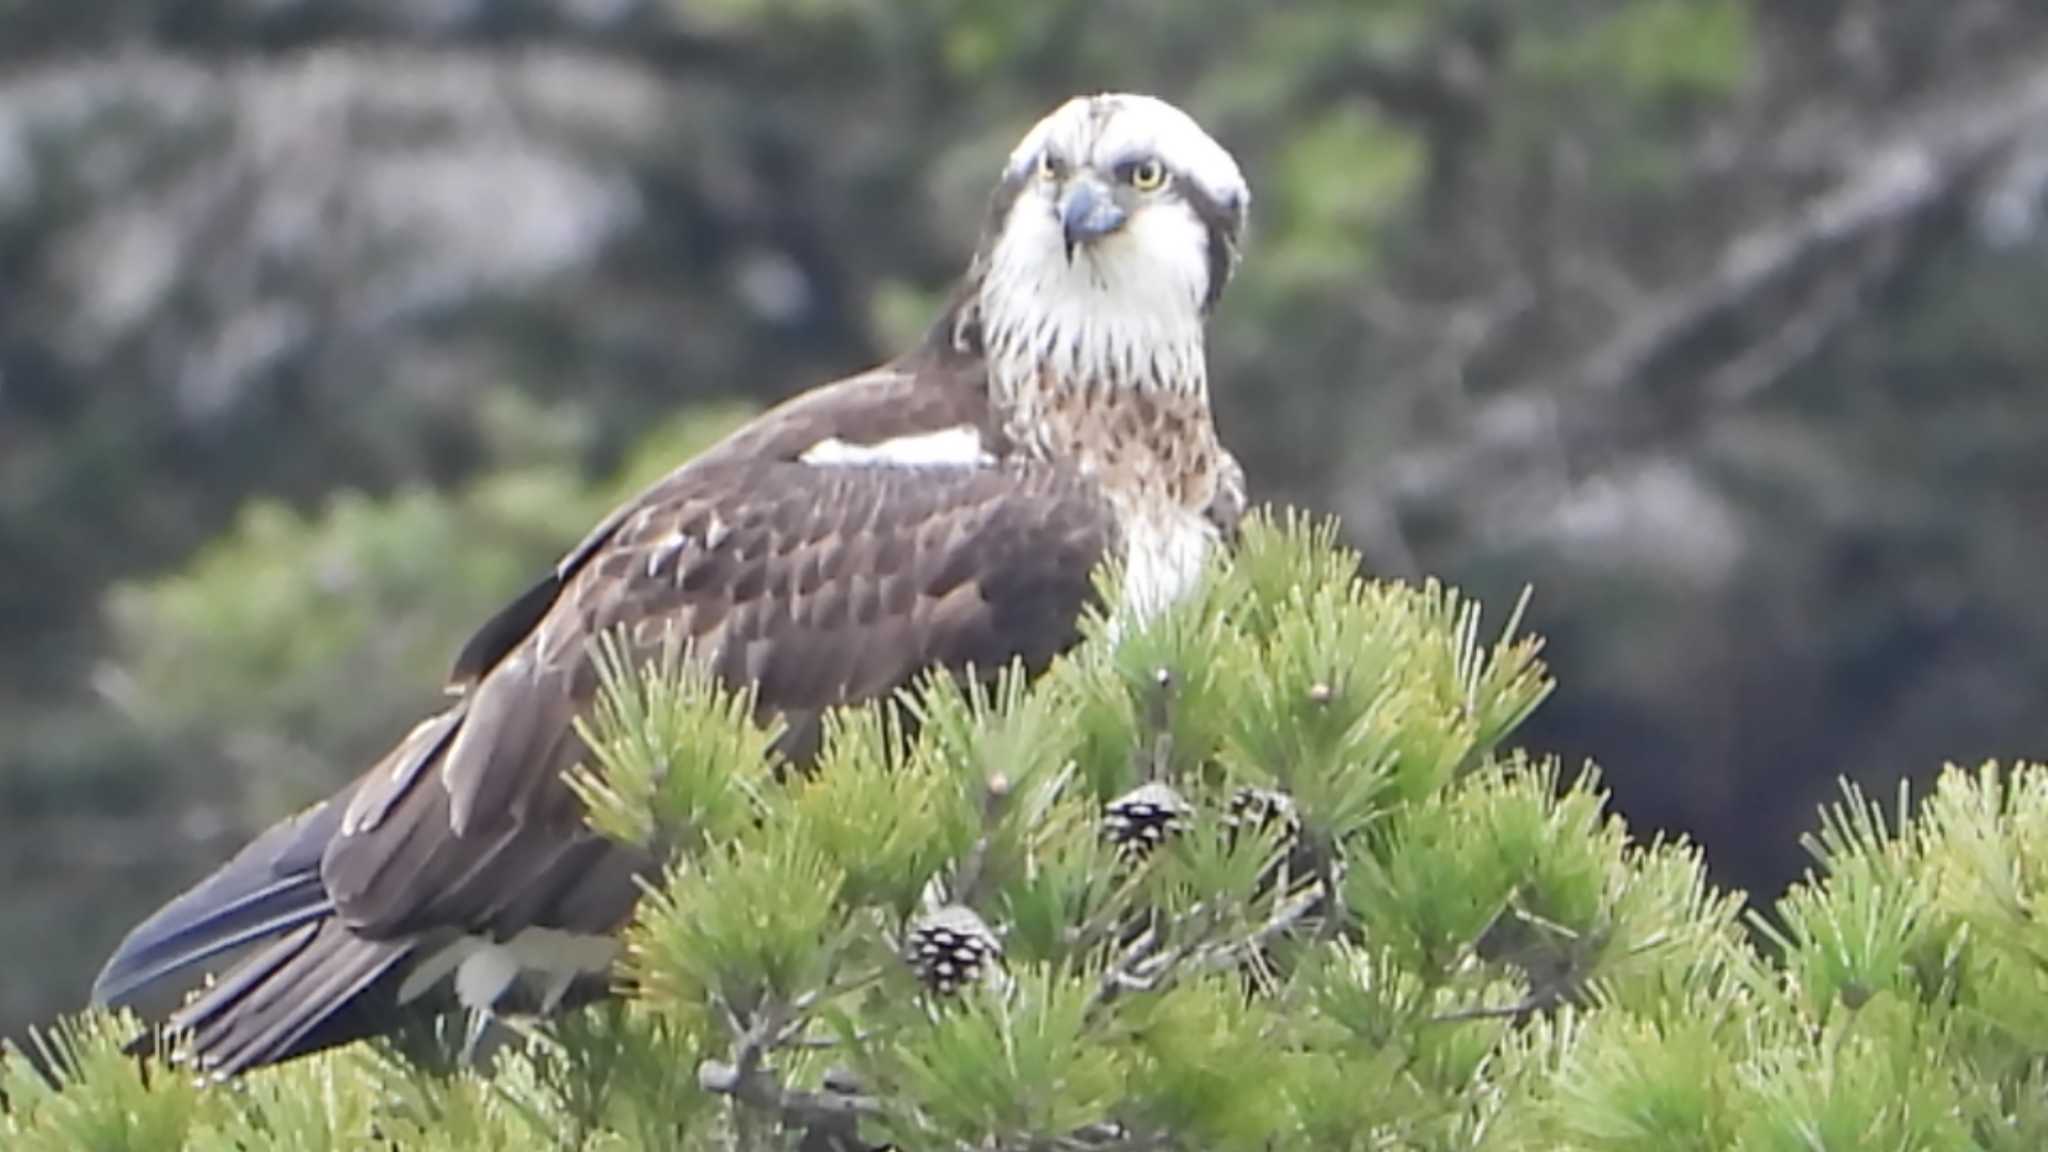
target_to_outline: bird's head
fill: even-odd
[[[1249,206],[1250,192],[1234,159],[1187,114],[1160,99],[1128,93],[1072,98],[1035,125],[1011,153],[995,195],[977,261],[979,317],[993,358],[1026,357],[1089,382],[1149,386],[1199,386],[1199,381],[1105,379],[1103,374],[1141,373],[1156,353],[1192,344],[1199,359],[1201,323],[1235,269]]]

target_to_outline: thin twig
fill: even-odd
[[[1135,986],[1137,968],[1155,953],[1160,939],[1156,926],[1149,926],[1124,949],[1117,959],[1103,974],[1088,1006],[1090,1012],[1112,1002],[1124,991]]]
[[[2039,59],[1973,94],[1901,115],[1875,145],[1858,148],[1837,183],[1781,216],[1729,238],[1713,264],[1691,280],[1632,293],[1636,301],[1604,340],[1551,376],[1504,390],[1469,415],[1469,433],[1453,448],[1405,460],[1403,486],[1411,495],[1455,489],[1465,478],[1492,474],[1479,461],[1554,456],[1565,462],[1558,483],[1565,484],[1597,458],[1602,469],[1614,467],[1614,455],[1641,457],[1657,449],[1669,432],[1616,433],[1626,422],[1645,418],[1640,400],[1651,386],[1691,407],[1737,403],[1767,387],[1818,349],[1854,312],[1855,299],[1820,293],[1807,298],[1811,311],[1786,334],[1782,314],[1766,305],[1850,263],[1869,260],[1873,245],[1895,244],[1971,192],[1980,178],[2048,120],[2048,59]],[[1751,334],[1704,368],[1679,370],[1694,348],[1732,320],[1761,316],[1767,335]],[[1867,290],[1903,262],[1887,262],[1882,251],[1842,287]],[[1525,500],[1503,500],[1500,516],[1531,520]]]
[[[1056,1142],[1058,1147],[1076,1152],[1141,1152],[1145,1150],[1169,1147],[1173,1144],[1169,1133],[1159,1131],[1136,1133],[1120,1123],[1104,1122],[1083,1127]]]
[[[860,1092],[817,1092],[788,1088],[764,1062],[767,1051],[795,1040],[806,1022],[800,1007],[771,1002],[756,1011],[736,1042],[732,1061],[703,1060],[696,1068],[699,1084],[705,1091],[730,1097],[735,1102],[734,1125],[737,1147],[746,1148],[766,1147],[765,1135],[756,1128],[757,1119],[773,1115],[783,1127],[844,1131],[860,1117],[879,1113],[879,1104],[872,1098]],[[816,1002],[820,995],[811,992],[796,1003],[804,1007]]]
[[[1477,1006],[1433,1015],[1424,1019],[1426,1023],[1438,1024],[1500,1019],[1518,1020],[1536,1012],[1544,1010],[1558,1002],[1558,996],[1554,994],[1534,994],[1506,1005],[1496,1006]]]
[[[1200,970],[1213,970],[1235,964],[1240,957],[1260,950],[1281,936],[1293,930],[1312,914],[1322,898],[1319,888],[1309,887],[1304,889],[1289,900],[1264,923],[1247,937],[1203,950],[1190,962]]]
[[[1703,390],[1713,402],[1729,405],[1745,402],[1780,382],[1826,347],[1831,338],[1854,320],[1867,295],[1897,267],[1903,246],[1896,235],[1880,237],[1869,256],[1816,290],[1805,308],[1780,324],[1776,332],[1716,370]]]
[[[959,870],[950,902],[973,908],[983,880],[994,837],[1013,787],[1009,777],[1001,773],[989,775],[984,784],[980,832]]]
[[[743,1075],[734,1064],[707,1059],[698,1066],[698,1083],[705,1091],[728,1096],[748,1106],[777,1114],[787,1124],[806,1126],[880,1114],[880,1105],[875,1098],[866,1094],[845,1092],[818,1092],[784,1087],[774,1074],[758,1068],[750,1075]]]
[[[1173,749],[1173,724],[1176,696],[1174,679],[1171,670],[1162,666],[1153,670],[1154,689],[1148,702],[1148,723],[1152,738],[1149,745],[1149,759],[1140,773],[1140,779],[1146,781],[1164,780],[1169,772]]]

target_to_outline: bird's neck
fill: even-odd
[[[1216,492],[1221,455],[1208,400],[1202,317],[1191,309],[1187,315],[1121,314],[1113,307],[1011,308],[984,292],[979,316],[992,402],[1013,445],[1028,456],[1065,462],[1098,479],[1110,497],[1127,510],[1205,509]]]

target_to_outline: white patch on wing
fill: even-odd
[[[877,465],[978,467],[994,464],[994,457],[984,449],[979,429],[963,425],[937,431],[893,438],[872,444],[849,444],[835,437],[816,443],[798,458],[802,463],[818,466]]]

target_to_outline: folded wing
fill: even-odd
[[[1112,515],[1092,483],[1051,464],[812,465],[779,453],[712,451],[618,511],[552,574],[482,629],[457,664],[461,697],[329,802],[272,829],[227,865],[137,929],[108,964],[96,991],[102,1002],[127,1003],[156,981],[254,942],[258,949],[170,1022],[191,1038],[201,1061],[224,1075],[385,1029],[387,1010],[421,998],[482,941],[571,940],[612,934],[630,913],[646,858],[589,832],[562,775],[586,755],[574,725],[598,689],[591,642],[610,633],[647,652],[684,639],[728,681],[758,684],[757,703],[786,720],[785,752],[799,761],[812,753],[824,709],[889,693],[929,666],[992,671],[1016,660],[1037,669],[1075,640],[1094,565],[1115,542]]]

